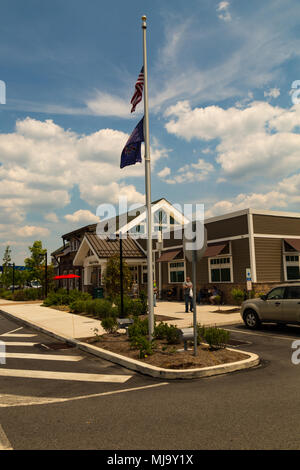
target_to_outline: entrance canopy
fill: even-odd
[[[220,244],[215,244],[210,246],[208,245],[206,250],[203,256],[206,257],[211,257],[218,256],[223,251],[226,246],[227,248],[228,243],[218,243]]]
[[[173,251],[168,251],[163,253],[158,259],[157,261],[160,262],[167,261],[171,261],[183,250],[171,250]]]

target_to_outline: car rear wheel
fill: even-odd
[[[260,324],[260,321],[257,314],[254,310],[250,310],[250,309],[246,311],[244,315],[244,322],[247,328],[254,329],[259,328]]]

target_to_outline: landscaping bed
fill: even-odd
[[[208,345],[202,344],[197,346],[198,354],[195,358],[193,354],[193,346],[187,351],[183,351],[183,343],[174,345],[170,345],[164,340],[155,340],[155,344],[152,354],[141,359],[139,355],[139,350],[131,348],[130,341],[127,335],[120,333],[110,333],[95,337],[81,339],[81,341],[92,345],[142,362],[148,364],[167,369],[185,369],[200,368],[219,365],[244,360],[250,356],[239,352],[226,349],[226,348],[211,350]]]

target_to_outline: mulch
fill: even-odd
[[[127,336],[119,333],[113,334],[105,334],[99,337],[85,338],[81,340],[94,346],[114,352],[136,360],[156,366],[169,369],[181,369],[198,368],[212,366],[243,360],[250,356],[236,351],[230,351],[225,348],[211,351],[207,345],[202,344],[197,347],[198,353],[195,357],[192,342],[187,351],[183,351],[183,343],[174,345],[168,345],[165,340],[155,340],[155,346],[154,353],[146,358],[140,359],[138,350],[130,348],[130,343]]]

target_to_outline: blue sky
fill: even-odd
[[[248,207],[299,212],[300,166],[299,147],[300,109],[292,100],[291,87],[293,81],[299,79],[299,30],[300,4],[295,0],[246,1],[178,0],[135,0],[107,2],[96,0],[54,0],[50,2],[37,0],[1,0],[0,77],[7,85],[7,102],[0,105],[0,247],[11,245],[15,262],[21,263],[34,239],[41,239],[50,252],[61,244],[60,235],[94,221],[97,206],[102,203],[117,203],[119,195],[127,195],[129,203],[144,201],[144,165],[119,169],[120,154],[128,136],[142,115],[143,107],[140,103],[134,116],[130,114],[130,101],[142,62],[141,14],[147,14],[150,122],[152,166],[152,200],[165,197],[173,203],[204,202],[207,217]]]

